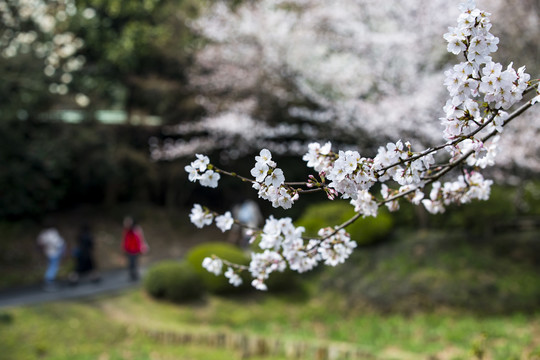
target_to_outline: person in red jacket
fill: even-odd
[[[123,232],[123,240],[122,245],[123,249],[126,254],[128,262],[128,269],[131,280],[135,281],[139,279],[138,260],[139,255],[146,253],[148,251],[148,247],[144,238],[143,232],[140,226],[139,227],[132,217],[125,217],[123,224],[124,227]]]

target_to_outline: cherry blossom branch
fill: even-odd
[[[473,137],[484,129],[493,122],[499,111],[496,109],[492,109],[493,112],[491,116],[487,121],[482,124],[475,121],[475,124],[479,127],[470,133],[462,135],[454,140],[450,142],[429,148],[413,156],[409,157],[405,159],[401,159],[394,163],[384,167],[378,170],[379,172],[383,173],[387,170],[397,166],[405,164],[422,158],[428,155],[436,152],[447,147],[454,146],[467,139]],[[538,88],[538,83],[530,86],[522,93],[525,95],[534,90]],[[512,118],[514,118],[520,115],[529,108],[533,104],[527,103],[524,106],[528,104],[530,106],[527,106],[519,112],[515,114]],[[509,120],[504,122],[505,126]],[[535,81],[539,81],[536,78]]]
[[[511,63],[504,71],[502,65],[493,62],[490,53],[497,51],[498,39],[489,32],[491,26],[488,13],[476,9],[474,0],[460,5],[461,14],[456,27],[443,36],[448,42],[448,51],[456,55],[463,54],[467,60],[446,71],[445,84],[450,96],[444,108],[445,117],[441,118],[445,143],[413,154],[410,142],[398,141],[379,148],[375,158],[364,158],[354,150],[332,152],[330,142],[323,145],[312,143],[303,158],[320,176],[320,182],[312,174],[307,182],[286,182],[283,172],[272,159],[269,149],[262,149],[251,172],[255,180],[213,167],[206,156],[197,154],[197,159],[185,168],[191,181],[198,181],[204,186],[216,187],[220,174],[232,176],[251,183],[262,199],[269,200],[274,207],[290,208],[301,192],[325,191],[331,201],[337,197],[350,199],[356,214],[340,225],[320,229],[316,237],[304,238],[304,228],[294,226],[290,218],[275,219],[270,215],[262,229],[257,230],[258,246],[263,252],[252,253],[252,259],[249,266],[235,266],[216,257],[204,259],[203,266],[218,275],[224,265],[229,267],[225,275],[235,286],[240,280],[236,271],[249,271],[253,278],[252,285],[258,289],[266,290],[264,282],[272,272],[288,268],[300,272],[311,270],[319,263],[334,266],[345,261],[357,245],[344,229],[361,217],[376,216],[379,208],[385,204],[392,212],[399,208],[399,200],[404,198],[416,205],[423,204],[426,210],[434,214],[444,212],[446,206],[452,203],[464,204],[474,199],[486,200],[490,195],[491,180],[485,180],[478,170],[494,164],[498,136],[509,123],[540,101],[540,94],[528,101],[510,114],[505,111],[521,101],[524,95],[535,89],[538,94],[538,84],[532,85],[524,67],[514,70]],[[214,219],[222,231],[229,230],[233,224],[246,225],[232,218],[230,212],[220,215],[195,204],[190,216],[192,222],[199,227],[211,224]],[[443,149],[448,150],[450,159],[447,163],[436,165],[433,155]],[[442,184],[439,180],[459,166],[462,171],[453,179]],[[381,184],[380,191],[382,198],[378,199],[370,191],[376,183]],[[389,189],[388,183],[400,185],[399,189]],[[423,192],[429,185],[431,189],[428,195]]]
[[[244,182],[249,182],[253,184],[261,184],[255,180],[246,177],[238,174],[234,172],[230,172],[217,167],[210,163],[208,168],[218,173],[226,175],[235,178],[237,178]],[[288,187],[292,189],[297,192],[306,193],[323,191],[324,186],[320,186],[320,188],[312,189],[306,189],[292,188],[295,186],[308,186],[308,182],[284,182],[283,185]]]

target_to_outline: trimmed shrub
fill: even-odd
[[[202,286],[200,277],[188,262],[164,261],[150,268],[144,280],[144,288],[153,297],[179,303],[200,299],[204,293],[204,286]]]
[[[222,259],[236,264],[245,265],[249,265],[249,258],[242,250],[231,244],[219,242],[206,243],[193,247],[186,256],[186,260],[200,277],[206,288],[210,292],[216,294],[220,294],[240,292],[250,288],[250,281],[247,275],[242,277],[243,281],[242,285],[238,287],[231,285],[223,274],[218,276],[211,273],[202,267],[202,263],[204,258],[214,255]],[[223,271],[227,271],[225,265]]]
[[[340,224],[351,218],[355,213],[353,207],[349,204],[345,202],[336,200],[336,201],[314,204],[308,207],[300,219],[294,224],[297,226],[303,226],[306,230],[306,235],[311,236],[315,236],[320,228]],[[381,207],[377,217],[368,217],[359,219],[345,229],[351,234],[351,239],[356,241],[360,245],[364,245],[374,243],[388,235],[392,229],[393,225],[392,217]]]

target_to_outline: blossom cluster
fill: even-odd
[[[473,199],[486,200],[489,198],[490,190],[493,181],[484,179],[481,173],[477,172],[471,172],[464,175],[460,175],[456,181],[450,182],[445,182],[442,186],[440,182],[434,182],[430,194],[429,199],[423,199],[422,203],[429,212],[433,214],[442,213],[446,210],[444,206],[453,203],[464,204],[469,202]]]
[[[419,205],[424,197],[424,193],[418,188],[414,186],[409,185],[405,185],[400,187],[396,190],[390,189],[387,185],[382,183],[380,192],[382,197],[385,205],[391,212],[399,210],[399,203],[397,199],[404,197],[414,205]]]
[[[498,151],[499,135],[506,124],[539,101],[539,94],[510,115],[505,111],[522,99],[525,91],[530,84],[530,77],[522,66],[516,72],[510,64],[503,72],[502,65],[493,62],[490,54],[497,50],[498,39],[490,33],[489,13],[476,9],[474,1],[470,0],[460,6],[461,14],[458,19],[458,25],[445,34],[449,51],[457,55],[463,54],[466,60],[445,72],[445,83],[450,97],[443,109],[447,116],[441,120],[445,128],[443,135],[445,144],[415,152],[410,142],[399,140],[379,147],[374,158],[362,157],[358,151],[350,150],[333,152],[331,142],[310,144],[303,160],[318,173],[318,178],[312,175],[302,188],[293,188],[285,183],[283,172],[272,159],[272,153],[266,148],[261,151],[251,172],[255,180],[250,180],[261,198],[271,201],[275,207],[289,208],[302,191],[324,191],[331,200],[337,197],[349,200],[356,213],[354,217],[340,226],[323,228],[318,233],[318,237],[303,237],[304,228],[294,226],[290,218],[276,219],[270,215],[262,229],[255,233],[261,252],[252,252],[250,265],[245,269],[230,263],[226,275],[231,283],[239,283],[237,271],[248,270],[253,279],[252,284],[257,289],[266,290],[265,282],[272,272],[288,268],[300,272],[308,271],[320,264],[335,266],[345,261],[357,245],[345,230],[346,226],[361,216],[376,216],[380,206],[385,205],[392,211],[399,210],[399,200],[404,199],[416,205],[422,204],[430,214],[443,213],[449,204],[465,204],[475,199],[484,200],[489,198],[492,181],[486,179],[478,170],[494,164]],[[210,166],[208,158],[197,154],[198,159],[186,168],[192,181],[200,180]],[[211,224],[214,214],[196,204],[189,217],[199,227]],[[207,258],[204,265],[211,273],[220,274],[223,264],[219,258]],[[443,177],[459,166],[462,172],[453,180],[441,181]],[[221,215],[219,224],[232,223],[228,215]],[[372,192],[376,185],[381,188],[379,197]]]
[[[211,225],[215,217],[216,226],[223,232],[230,230],[234,224],[234,220],[230,212],[228,210],[225,214],[216,216],[208,210],[203,209],[203,207],[199,204],[194,204],[194,205],[190,214],[190,221],[199,228],[209,225]]]
[[[220,178],[220,174],[210,169],[209,168],[210,161],[208,157],[200,154],[196,154],[197,160],[193,161],[190,165],[185,166],[185,171],[189,173],[188,177],[189,181],[194,182],[198,181],[202,186],[215,188],[218,186],[218,182]]]
[[[253,186],[257,191],[260,198],[270,201],[274,207],[281,207],[285,209],[291,208],[298,195],[294,190],[284,185],[285,179],[282,169],[277,168],[277,164],[273,161],[271,152],[267,149],[262,149],[259,155],[255,157],[256,162],[250,173],[255,179]]]
[[[252,286],[260,290],[268,290],[265,282],[272,272],[278,271],[282,272],[288,267],[292,270],[302,273],[314,269],[321,261],[326,265],[335,266],[345,261],[357,245],[355,241],[351,240],[349,234],[343,229],[335,230],[331,228],[321,229],[318,234],[322,239],[311,239],[307,240],[302,236],[305,230],[303,227],[295,227],[291,218],[276,219],[271,215],[267,220],[262,230],[258,232],[258,246],[263,252],[253,252],[248,270],[253,278]],[[208,213],[203,211],[199,204],[193,207],[191,220],[198,226],[211,224],[211,218]],[[208,257],[203,260],[203,267],[216,275],[220,275],[222,271],[223,261],[216,257]],[[238,286],[243,282],[235,270],[230,265],[225,275],[233,285]]]
[[[398,199],[404,194],[411,194],[404,197],[415,205],[422,203],[429,212],[436,213],[444,212],[444,206],[453,203],[466,203],[473,199],[486,200],[489,196],[492,181],[484,179],[480,172],[474,171],[464,176],[459,176],[457,181],[444,183],[443,187],[444,191],[440,194],[437,189],[441,188],[440,182],[434,182],[430,196],[430,200],[423,200],[424,194],[421,190],[429,180],[428,173],[435,161],[432,154],[421,154],[412,152],[410,144],[399,141],[379,148],[377,156],[373,159],[360,158],[356,151],[340,152],[336,161],[330,162],[328,166],[318,166],[320,173],[338,174],[344,178],[339,182],[332,181],[328,186],[333,188],[343,198],[351,198],[350,202],[354,207],[355,212],[365,216],[376,216],[379,204],[369,190],[377,182],[381,183],[381,193],[383,201],[392,212],[399,209]],[[495,151],[492,147],[487,148],[482,163],[471,155],[467,160],[468,164],[483,167],[493,164],[493,155]],[[317,154],[312,151],[321,145],[316,143],[304,159],[321,158],[327,158],[332,156],[332,152],[328,150],[327,154]],[[385,182],[390,179],[401,185],[398,190],[391,190]],[[463,148],[469,147],[469,139],[465,139]],[[343,158],[350,160],[348,165],[344,165]],[[317,163],[315,159],[310,163]],[[350,177],[350,173],[356,176]],[[492,144],[496,143],[497,137]],[[328,178],[332,180],[330,174]]]
[[[409,191],[413,188],[416,188],[415,203],[419,203],[416,199],[424,197],[419,189],[423,187],[425,174],[436,161],[431,153],[421,154],[413,152],[410,143],[399,140],[395,143],[389,143],[384,147],[379,147],[377,155],[373,159],[363,157],[356,151],[339,151],[338,155],[331,151],[331,143],[327,143],[323,146],[317,143],[311,144],[308,152],[303,158],[307,163],[307,167],[312,167],[324,177],[332,181],[327,185],[331,192],[331,198],[339,195],[345,199],[350,198],[356,212],[366,216],[376,216],[379,205],[373,196],[369,191],[374,184],[392,180],[401,186],[401,192]],[[388,205],[390,209],[399,209],[397,202],[393,201]],[[389,193],[388,186],[384,183],[385,195]]]
[[[523,92],[527,89],[530,75],[525,72],[525,67],[520,67],[516,72],[510,63],[505,71],[501,64],[493,62],[490,54],[496,51],[499,39],[490,33],[491,25],[489,18],[490,14],[475,7],[474,1],[470,0],[460,6],[461,13],[458,19],[458,26],[449,28],[449,32],[443,36],[448,42],[448,51],[457,55],[463,53],[466,59],[445,72],[445,84],[450,96],[444,108],[446,117],[440,119],[445,128],[444,133],[445,139],[452,141],[464,136],[469,137],[468,143],[448,149],[453,156],[458,156],[466,153],[471,149],[475,151],[475,156],[481,162],[490,162],[480,160],[478,153],[484,146],[481,136],[485,133],[481,131],[484,127],[487,131],[495,130],[502,133],[502,125],[508,116],[505,111],[523,98]]]
[[[295,227],[290,218],[275,219],[271,216],[266,222],[260,234],[259,247],[265,251],[261,253],[253,253],[249,268],[249,272],[254,279],[251,285],[260,290],[266,290],[265,281],[273,271],[283,271],[288,267],[292,270],[302,273],[314,269],[321,261],[326,265],[335,266],[345,261],[357,245],[355,241],[351,240],[349,235],[344,229],[336,230],[329,228],[321,229],[318,234],[321,239],[312,239],[306,240],[301,236],[305,230],[303,227]]]
[[[203,259],[202,265],[208,272],[212,273],[217,276],[221,274],[224,264],[222,260],[216,257],[207,257]],[[224,274],[225,276],[233,286],[239,286],[243,283],[242,279],[236,270],[229,266]]]

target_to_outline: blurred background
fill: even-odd
[[[437,217],[403,203],[401,211],[357,222],[347,229],[360,246],[349,263],[303,276],[286,273],[275,278],[268,294],[254,293],[244,286],[236,291],[199,267],[203,257],[215,253],[244,263],[246,250],[235,247],[239,234],[223,234],[214,228],[196,230],[187,217],[195,202],[223,212],[257,195],[242,182],[221,178],[219,189],[202,188],[188,181],[183,167],[205,152],[217,166],[247,175],[260,148],[270,148],[288,181],[304,180],[310,173],[300,158],[311,141],[331,141],[335,149],[357,148],[363,156],[374,156],[378,147],[390,140],[411,140],[414,150],[442,142],[439,119],[446,96],[443,72],[459,60],[447,52],[443,35],[456,21],[459,1],[285,0],[138,0],[0,0],[0,273],[0,295],[41,282],[47,264],[36,245],[36,238],[45,225],[54,224],[66,241],[69,255],[76,247],[80,225],[90,224],[94,238],[96,266],[102,273],[126,267],[121,245],[123,216],[134,215],[143,229],[152,251],[140,258],[147,275],[140,288],[116,297],[97,297],[90,302],[55,303],[0,309],[0,347],[7,349],[0,359],[231,359],[239,358],[498,359],[540,359],[540,280],[540,162],[538,136],[540,118],[534,108],[504,130],[498,165],[485,172],[496,181],[490,200],[452,209]],[[493,60],[525,67],[533,79],[539,78],[540,0],[478,0],[477,6],[492,13],[492,33],[501,39]],[[288,216],[313,234],[321,227],[341,222],[353,212],[346,202],[327,202],[323,196],[306,196],[288,212],[258,202],[262,215]],[[66,282],[75,265],[70,255],[62,259],[58,279]]]

